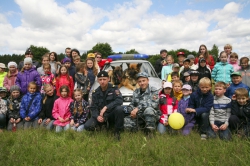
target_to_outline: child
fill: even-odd
[[[18,73],[17,66],[16,62],[11,61],[11,62],[8,63],[8,68],[9,70],[6,76],[5,76],[3,84],[5,88],[9,91],[11,86],[15,85],[16,78]]]
[[[239,63],[238,60],[238,54],[234,52],[230,54],[229,60],[229,64],[231,64],[232,65],[235,72],[241,69],[241,68],[238,63]]]
[[[46,53],[46,54],[42,56],[42,66],[37,69],[37,71],[40,75],[44,75],[45,73],[43,69],[43,65],[45,65],[50,64],[49,53]],[[56,74],[56,69],[54,65],[52,66],[51,67],[51,72],[54,74]]]
[[[45,93],[44,89],[44,85],[46,84],[50,84],[53,85],[53,88],[56,84],[56,80],[54,74],[51,73],[51,65],[49,64],[44,64],[43,67],[44,73],[45,74],[41,75],[42,86],[41,89],[41,93],[43,94]]]
[[[168,55],[166,58],[167,63],[168,64],[162,67],[161,75],[161,79],[163,80],[167,80],[168,75],[172,72],[172,67],[174,60],[172,56],[173,55]]]
[[[1,133],[4,128],[5,130],[6,124],[6,119],[7,107],[7,103],[5,99],[2,98],[6,98],[7,93],[7,89],[4,87],[0,87],[0,131]]]
[[[73,79],[73,82],[75,82],[75,67],[73,63],[71,63],[71,59],[69,58],[64,58],[63,60],[63,64],[67,67],[69,74]]]
[[[232,98],[231,109],[231,115],[229,119],[229,125],[231,129],[232,130],[236,130],[237,133],[241,136],[242,133],[244,137],[245,136],[249,137],[250,135],[250,129],[249,131],[250,123],[250,104],[249,95],[248,91],[244,88],[237,88],[239,89],[235,90],[235,93]],[[242,130],[244,131],[241,131]]]
[[[41,85],[41,79],[39,74],[33,66],[32,68],[32,59],[29,57],[28,57],[24,59],[24,65],[20,72],[18,74],[16,79],[16,83],[15,84],[19,86],[21,90],[21,94],[24,95],[27,93],[28,88],[28,84],[33,81],[36,83],[37,89],[37,90],[40,89]]]
[[[71,115],[70,120],[71,118],[70,126],[71,124],[71,129],[76,131],[79,132],[83,131],[84,129],[84,124],[87,120],[88,115],[89,111],[88,106],[88,102],[86,102],[83,98],[83,94],[82,90],[77,88],[74,92],[74,95],[75,101],[71,102],[70,105],[70,109]]]
[[[68,130],[70,127],[70,115],[71,117],[70,111],[70,107],[69,109],[70,103],[73,101],[70,96],[69,98],[70,90],[67,85],[62,85],[64,86],[61,86],[58,92],[60,93],[60,97],[56,100],[55,101],[54,106],[52,111],[52,115],[54,118],[55,119],[54,124],[56,127],[56,132],[60,132],[63,130]]]
[[[190,73],[189,72],[185,72],[183,76],[184,76],[184,79],[180,81],[184,82],[182,83],[184,84],[188,84],[190,80]]]
[[[0,63],[0,87],[3,87],[4,77],[6,76],[7,72],[5,72],[6,67],[4,63]]]
[[[177,55],[178,63],[181,68],[184,64],[185,54],[184,52],[178,52]]]
[[[159,107],[162,114],[160,118],[160,120],[157,129],[161,134],[165,133],[168,125],[168,118],[172,113],[177,112],[178,102],[174,96],[173,97],[172,87],[172,83],[168,82],[165,82],[163,86],[163,88],[159,94]]]
[[[198,66],[194,64],[195,57],[193,57],[195,56],[191,54],[186,57],[190,60],[190,64],[188,65],[190,65],[190,69],[196,70],[198,67]],[[184,67],[183,66],[183,68],[184,68]]]
[[[180,81],[179,73],[177,72],[172,72],[171,75],[171,82],[178,81]]]
[[[187,106],[188,108],[189,98],[190,100],[190,95],[192,92],[192,88],[191,86],[186,84],[187,85],[183,85],[182,90],[183,97],[178,103],[178,108],[177,112],[181,113],[183,116],[185,120],[185,123],[183,128],[182,129],[182,133],[183,135],[187,135],[190,134],[191,131],[195,123],[195,113],[187,113],[186,110]]]
[[[228,87],[226,92],[225,95],[226,96],[230,98],[232,97],[235,92],[236,89],[241,88],[245,88],[249,93],[249,88],[246,84],[242,83],[242,78],[240,72],[233,72],[231,75],[232,82],[229,87]]]
[[[206,60],[204,58],[200,58],[202,59],[199,59],[198,67],[197,71],[199,72],[199,80],[202,78],[206,77],[210,79],[211,81],[211,71],[206,64]]]
[[[172,66],[172,72],[169,73],[167,77],[167,78],[168,79],[163,81],[172,82],[172,78],[171,74],[174,72],[177,72],[178,74],[178,78],[179,76],[179,71],[180,67],[178,63],[174,63]]]
[[[37,92],[37,86],[35,82],[30,82],[28,85],[28,91],[23,97],[21,101],[20,114],[21,117],[24,121],[24,129],[27,129],[31,127],[36,128],[38,127],[38,121],[37,123],[39,112],[40,114],[41,108],[41,100],[42,98],[40,92]]]
[[[224,50],[228,56],[229,57],[230,57],[230,56],[232,52],[232,45],[231,44],[227,44],[224,46]],[[228,57],[228,63],[230,60]]]
[[[228,58],[226,52],[224,51],[223,50],[220,54],[219,59],[220,57],[220,62],[216,63],[216,65],[215,65],[213,70],[212,71],[211,76],[212,78],[215,82],[222,81],[229,85],[231,83],[231,79],[230,77],[231,73],[233,73],[234,72],[233,67],[231,64],[228,64],[227,59]]]
[[[228,121],[231,114],[231,99],[224,96],[224,94],[226,91],[227,86],[226,83],[222,82],[218,82],[216,83],[215,84],[215,90],[214,103],[212,108],[211,108],[209,117],[210,125],[208,131],[208,137],[212,138],[216,138],[216,133],[218,133],[220,138],[221,139],[226,140],[230,140],[231,138],[231,134],[229,129],[228,128]]]
[[[68,74],[68,68],[64,65],[62,65],[59,70],[59,73],[57,78],[56,79],[56,84],[57,96],[61,96],[60,93],[59,88],[60,90],[60,87],[64,85],[68,86],[70,91],[69,90],[68,96],[71,97],[72,97],[72,94],[74,89],[74,85],[72,77]]]
[[[7,114],[9,121],[8,123],[7,130],[11,131],[16,131],[16,129],[22,129],[23,127],[23,122],[20,115],[20,107],[22,98],[20,94],[20,90],[19,86],[15,85],[14,85],[10,87],[10,96],[7,101],[7,107],[8,109]]]
[[[54,104],[55,100],[58,99],[58,96],[57,96],[53,86],[50,84],[45,84],[44,86],[44,90],[45,94],[42,100],[42,107],[41,111],[39,115],[38,123],[41,127],[45,127],[48,130],[52,130],[54,126],[53,125],[55,119],[54,119],[52,115],[52,111]]]
[[[203,140],[205,140],[207,136],[207,132],[209,125],[209,112],[211,109],[213,105],[213,96],[210,90],[211,90],[211,81],[209,78],[203,77],[199,82],[199,89],[191,94],[190,97],[188,105],[188,107],[186,110],[187,113],[194,113],[196,114],[195,118],[196,122],[198,124],[200,131],[202,141]]]
[[[76,80],[75,84],[74,89],[78,88],[82,90],[83,94],[83,96],[84,100],[88,101],[88,95],[90,88],[90,82],[87,76],[88,73],[86,69],[85,63],[81,62],[76,66],[76,71],[77,73],[75,75],[75,80]]]
[[[180,73],[180,80],[183,80],[184,78],[184,74],[185,72],[189,72],[190,70],[190,61],[187,57],[183,62],[183,67],[184,67],[182,71]]]
[[[74,66],[75,66],[80,63],[81,59],[80,61],[80,56],[76,56],[73,60]]]
[[[183,85],[181,81],[179,80],[180,81],[175,81],[171,84],[173,84],[173,89],[174,97],[179,101],[182,97],[183,95],[181,89],[182,85]]]
[[[95,65],[95,63],[94,59],[90,58],[87,58],[86,61],[86,68],[88,72],[87,77],[88,77],[90,81],[90,84],[91,88],[94,83],[96,79],[96,77],[98,73],[98,71]]]
[[[188,83],[192,88],[192,92],[196,92],[194,91],[198,90],[198,85],[199,87],[198,83],[199,85],[199,72],[195,70],[191,70],[190,73],[190,81]]]
[[[241,74],[242,78],[242,82],[248,86],[249,88],[250,86],[250,69],[249,62],[249,58],[246,57],[242,57],[240,60],[240,64],[241,68],[239,71]]]
[[[60,73],[59,72],[59,69],[61,64],[58,60],[57,53],[55,52],[51,52],[49,55],[49,62],[53,69],[54,67],[56,71],[55,75],[56,74]]]

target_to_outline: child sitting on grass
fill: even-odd
[[[229,119],[229,125],[231,130],[236,131],[239,135],[240,136],[247,136],[249,139],[250,135],[250,104],[249,95],[248,91],[244,88],[239,88],[235,90],[235,93],[232,98],[231,111],[231,115]]]
[[[227,140],[231,140],[231,133],[228,127],[229,124],[228,121],[231,114],[231,99],[224,96],[224,94],[226,91],[227,86],[226,83],[222,82],[219,82],[215,83],[215,90],[214,103],[212,109],[211,107],[209,118],[210,122],[210,126],[208,130],[208,137],[211,138],[216,138],[217,133],[218,134],[220,139]]]
[[[36,128],[38,127],[38,121],[37,123],[38,117],[39,112],[40,114],[41,108],[41,100],[42,98],[40,92],[37,92],[37,86],[35,82],[30,82],[28,85],[28,93],[26,93],[23,97],[21,102],[20,113],[21,117],[24,121],[24,129],[27,129],[31,127]]]
[[[178,102],[178,108],[177,112],[181,113],[184,117],[185,121],[184,127],[182,129],[182,133],[183,135],[187,135],[190,134],[191,131],[195,123],[195,113],[187,113],[186,110],[187,106],[188,108],[188,104],[190,97],[191,92],[192,94],[192,90],[191,86],[186,84],[187,85],[183,85],[182,90],[183,95],[182,99]]]
[[[7,103],[5,99],[2,99],[6,97],[7,93],[7,89],[4,87],[0,87],[0,132],[2,132],[2,130],[6,128],[6,119],[7,107]]]
[[[166,132],[167,128],[169,128],[168,122],[168,118],[172,113],[177,112],[178,101],[176,99],[173,95],[172,87],[172,83],[170,82],[165,82],[162,90],[159,94],[159,107],[162,114],[160,118],[159,124],[158,125],[157,130],[162,134]]]
[[[186,110],[187,113],[194,113],[196,114],[195,119],[200,131],[202,141],[203,140],[205,140],[207,136],[207,132],[209,125],[209,113],[213,105],[213,96],[211,92],[211,81],[209,78],[205,77],[199,81],[199,89],[191,94],[190,97],[188,105],[188,107]]]
[[[74,130],[78,132],[80,132],[84,130],[84,125],[87,120],[89,111],[88,106],[88,102],[86,102],[83,98],[83,94],[82,90],[77,88],[74,92],[74,97],[75,101],[71,102],[70,105],[70,109],[71,115],[70,119],[71,119],[70,125],[72,130]]]
[[[60,87],[59,92],[61,96],[56,100],[55,101],[54,106],[52,111],[52,115],[55,119],[54,124],[56,127],[56,132],[61,132],[62,130],[66,131],[67,130],[70,128],[70,117],[71,115],[69,105],[70,107],[70,103],[73,101],[70,96],[69,98],[70,91],[69,87],[65,85],[64,85]]]
[[[14,85],[10,87],[10,96],[7,101],[7,105],[8,109],[7,113],[9,121],[8,124],[7,130],[12,131],[10,130],[16,131],[16,129],[23,129],[23,122],[20,115],[20,109],[21,99],[22,99],[19,86],[15,85]]]

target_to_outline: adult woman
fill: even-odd
[[[207,48],[203,43],[202,45],[200,45],[198,53],[198,55],[202,54],[203,55],[205,60],[206,60],[207,66],[208,64],[211,70],[214,68],[215,63],[214,59],[212,55],[209,55]],[[198,58],[195,58],[195,64],[197,64],[199,60]]]
[[[49,62],[51,66],[51,68],[55,68],[56,72],[57,75],[59,73],[59,69],[61,65],[61,64],[58,60],[57,53],[56,52],[53,52],[49,53]]]

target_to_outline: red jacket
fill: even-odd
[[[212,55],[209,55],[210,60],[210,64],[206,58],[206,64],[208,64],[211,70],[211,72],[214,67],[215,63],[214,59]],[[197,56],[194,61],[195,65],[196,64],[199,62],[199,58]]]
[[[162,113],[161,117],[160,118],[160,123],[165,124],[163,123],[168,122],[168,116],[173,113],[176,112],[177,112],[178,104],[178,100],[175,100],[175,103],[174,100],[170,95],[163,94],[165,93],[160,92],[159,94],[159,98],[160,100],[162,99],[164,100],[164,104],[162,103],[159,104],[160,109]]]
[[[68,86],[70,91],[69,96],[69,97],[73,97],[72,96],[74,90],[74,86],[73,79],[70,75],[69,77],[70,79],[69,81],[66,75],[61,75],[60,79],[59,77],[57,77],[56,82],[56,86],[57,96],[61,96],[60,93],[60,87],[64,85]]]

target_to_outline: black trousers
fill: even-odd
[[[115,131],[121,131],[123,129],[124,123],[124,114],[123,107],[121,106],[117,106],[109,113],[105,113],[105,117],[106,117],[108,122],[111,124],[113,123],[115,127]],[[95,129],[95,128],[98,124],[102,124],[101,123],[97,121],[97,118],[91,117],[84,125],[84,127],[85,129],[90,131]],[[104,121],[103,123],[105,123]]]

